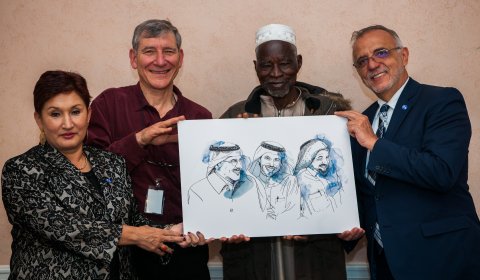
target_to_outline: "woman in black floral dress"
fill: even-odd
[[[13,238],[10,279],[136,279],[129,265],[130,254],[128,245],[135,245],[163,256],[161,261],[166,261],[173,249],[164,242],[173,242],[185,247],[191,243],[203,243],[205,239],[201,240],[182,236],[182,224],[175,225],[168,229],[148,226],[148,221],[138,214],[132,193],[130,181],[123,158],[111,153],[83,145],[90,115],[89,106],[90,98],[85,79],[76,73],[57,71],[47,71],[39,78],[34,90],[35,119],[42,133],[44,141],[23,154],[8,160],[4,167],[2,175],[2,197],[9,221],[13,225],[12,234]]]

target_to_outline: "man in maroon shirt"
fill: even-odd
[[[185,119],[209,119],[213,117],[207,109],[184,97],[180,91],[174,84],[174,80],[183,62],[183,51],[181,47],[181,37],[177,29],[168,20],[148,20],[137,26],[134,32],[131,49],[129,55],[132,68],[138,70],[139,82],[135,85],[124,87],[107,89],[94,100],[91,105],[92,113],[88,133],[87,143],[121,155],[126,159],[128,170],[132,180],[134,194],[141,212],[154,223],[163,224],[174,224],[182,222],[181,192],[180,183],[179,154],[175,125],[179,121]],[[161,265],[160,260],[156,255],[142,250],[134,251],[135,266],[141,279],[210,279],[208,268],[208,246],[184,248],[176,247],[171,260],[167,265]],[[163,211],[150,211],[150,205],[146,208],[147,195],[152,193],[149,189],[158,184],[163,191]]]

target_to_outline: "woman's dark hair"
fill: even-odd
[[[47,71],[42,74],[36,84],[33,92],[34,98],[34,107],[36,112],[40,114],[43,107],[46,102],[57,95],[63,93],[74,92],[78,94],[88,108],[91,98],[88,90],[86,80],[80,75],[76,73],[57,70],[55,71]]]

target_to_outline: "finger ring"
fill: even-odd
[[[192,247],[196,247],[198,245],[196,244],[191,244]]]
[[[160,247],[161,250],[163,251],[167,251],[168,247],[164,244],[163,243]]]

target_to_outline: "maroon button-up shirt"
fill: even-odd
[[[169,119],[177,116],[184,115],[186,119],[211,119],[212,115],[208,110],[183,96],[178,88],[174,86],[174,91],[178,98],[174,108],[168,112],[164,117],[160,118],[158,111],[147,102],[141,90],[140,84],[131,86],[107,89],[96,98],[91,105],[92,113],[88,131],[87,144],[99,147],[123,156],[126,160],[128,170],[132,180],[134,195],[138,202],[139,211],[144,213],[146,195],[150,185],[155,185],[155,179],[160,178],[165,198],[163,215],[145,214],[152,221],[163,224],[178,223],[182,221],[182,210],[178,143],[171,143],[159,146],[148,145],[143,148],[137,144],[135,134],[145,128],[157,122]]]

